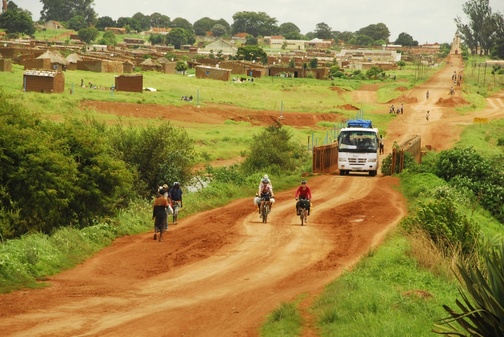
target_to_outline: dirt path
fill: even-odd
[[[323,175],[308,180],[314,192],[314,207],[307,226],[301,227],[294,213],[293,190],[279,193],[268,224],[262,224],[251,199],[237,200],[224,207],[184,218],[179,225],[171,226],[164,242],[153,241],[151,233],[121,238],[89,260],[73,269],[50,278],[50,286],[44,289],[19,291],[0,296],[0,330],[3,336],[136,336],[233,337],[258,336],[260,327],[267,315],[283,301],[291,301],[301,294],[306,295],[301,307],[306,308],[327,284],[359,260],[361,256],[380,243],[384,235],[399,222],[405,213],[405,202],[395,188],[398,183],[397,178],[385,177]],[[417,97],[418,103],[406,106],[405,115],[399,115],[387,131],[387,142],[404,139],[412,134],[421,134],[424,144],[430,144],[439,150],[452,146],[463,125],[471,122],[474,116],[458,117],[451,108],[437,105],[440,98],[447,98],[452,69],[449,65],[423,86],[404,95]],[[502,97],[496,97],[485,111],[477,114],[491,118],[503,117]],[[303,337],[318,336],[313,325],[307,325]],[[425,109],[431,109],[431,120],[425,121]],[[424,96],[426,87],[431,91],[429,101]],[[454,58],[454,68],[459,67],[460,60]],[[268,113],[256,113],[262,118]]]

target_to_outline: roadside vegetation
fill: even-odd
[[[504,207],[504,163],[503,119],[484,124],[467,127],[455,148],[438,153],[428,152],[420,166],[411,161],[400,175],[402,192],[408,198],[409,214],[395,232],[391,233],[379,248],[372,251],[353,268],[329,284],[310,309],[321,336],[432,336],[435,332],[455,336],[493,336],[502,334],[502,323],[497,317],[503,317],[502,304],[504,244]],[[276,331],[299,316],[299,308],[295,311],[282,311],[288,317],[278,320],[269,319],[264,325],[263,331]],[[273,333],[263,333],[264,337],[277,336]],[[288,304],[298,307],[297,301]],[[300,336],[285,333],[281,336]],[[284,303],[275,312],[288,305]]]

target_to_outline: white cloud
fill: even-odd
[[[402,31],[407,33],[420,43],[451,42],[456,31],[454,20],[458,15],[466,22],[466,16],[462,10],[462,5],[467,1],[459,0],[405,0],[401,1],[393,0],[320,0],[316,1],[286,0],[216,0],[212,1],[190,0],[181,1],[135,0],[112,1],[108,0],[94,0],[94,9],[99,16],[109,16],[116,20],[120,17],[130,17],[139,12],[146,15],[158,12],[171,18],[182,17],[193,23],[203,17],[209,17],[213,19],[225,19],[230,25],[233,21],[232,16],[237,12],[243,11],[264,12],[270,16],[277,19],[279,24],[286,22],[291,22],[297,25],[303,34],[315,30],[317,24],[323,22],[330,26],[333,30],[342,31],[356,31],[371,24],[384,23],[391,33],[390,40],[394,41]],[[42,8],[42,2],[34,0],[16,0],[15,2],[20,8],[31,10],[35,21],[39,19]],[[504,1],[491,0],[490,5],[494,12],[498,11],[504,14]]]

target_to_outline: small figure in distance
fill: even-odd
[[[384,142],[383,137],[384,136],[380,135],[379,140],[379,154],[384,154]]]

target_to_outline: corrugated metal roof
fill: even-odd
[[[37,70],[34,69],[30,70],[26,70],[23,75],[36,76],[51,77],[55,77],[57,73],[56,71],[42,70]]]

